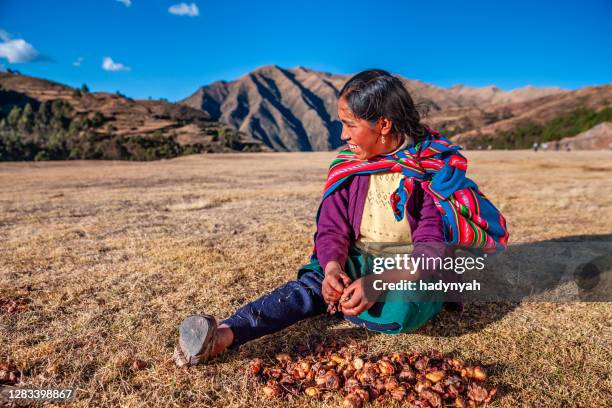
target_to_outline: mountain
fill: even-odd
[[[574,136],[561,139],[559,143],[563,146],[569,145],[573,149],[581,150],[598,149],[608,149],[612,148],[612,122],[603,122],[586,131]]]
[[[455,85],[445,90],[457,104],[455,107],[480,107],[521,102],[534,99],[545,96],[565,93],[562,89],[558,87],[537,88],[530,85],[510,91],[503,91],[495,86],[489,86],[478,88],[472,88],[459,85]]]
[[[103,92],[92,93],[85,87],[76,89],[62,84],[38,78],[12,73],[0,73],[0,159],[13,160],[33,158],[77,158],[146,159],[169,157],[188,153],[206,151],[222,151],[261,150],[262,144],[224,124],[214,120],[205,112],[182,105],[159,100],[134,100],[123,95]],[[49,157],[48,144],[54,145],[53,157]]]
[[[209,115],[212,119],[224,122],[262,142],[272,149],[282,151],[303,151],[335,149],[341,145],[340,137],[341,125],[336,119],[336,105],[338,92],[350,76],[317,71],[301,67],[285,69],[275,65],[268,65],[259,68],[233,81],[218,81],[200,88],[193,94],[179,102],[184,105],[201,110]],[[541,97],[560,95],[568,92],[558,88],[537,88],[530,86],[507,92],[494,87],[471,88],[458,85],[445,89],[416,80],[401,78],[420,111],[426,112],[426,122],[447,132],[459,133],[483,125],[492,116],[482,109],[495,106],[492,112],[503,111],[499,107],[505,104],[520,103]]]
[[[250,135],[275,150],[292,151],[329,150],[340,146],[340,124],[335,118],[336,100],[339,89],[344,81],[344,77],[312,71],[301,67],[293,70],[287,70],[274,66],[265,66],[234,81],[228,82],[220,81],[199,89],[191,96],[180,102],[189,107],[200,109],[215,119],[229,124],[235,128]]]
[[[573,136],[605,121],[612,121],[612,84],[601,86],[587,87],[554,95],[549,95],[520,102],[496,105],[487,113],[497,117],[489,123],[483,122],[478,126],[456,133],[453,138],[455,142],[471,148],[479,146],[483,147],[490,143],[495,148],[528,148],[535,142],[545,142]]]

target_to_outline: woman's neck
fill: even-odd
[[[405,142],[405,138],[403,137],[395,137],[394,139],[394,143],[390,144],[389,148],[384,150],[383,154],[389,154],[394,153],[400,149],[403,145]]]

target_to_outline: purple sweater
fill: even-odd
[[[347,259],[349,245],[359,238],[361,221],[369,184],[369,175],[355,175],[339,187],[322,202],[318,220],[315,247],[318,261],[324,270],[328,262],[335,260],[344,265]],[[417,250],[419,243],[444,242],[443,222],[442,217],[433,200],[417,183],[407,201],[406,213],[412,234],[412,240],[415,252],[428,252]]]

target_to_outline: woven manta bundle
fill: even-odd
[[[479,250],[485,253],[493,253],[506,248],[509,235],[504,216],[479,189],[474,181],[466,177],[467,159],[459,153],[461,147],[454,144],[437,132],[428,129],[429,135],[425,141],[393,154],[380,156],[367,160],[360,160],[349,150],[341,150],[330,166],[322,201],[351,176],[390,171],[403,173],[404,177],[400,182],[397,189],[389,198],[396,220],[402,220],[405,214],[406,202],[415,185],[419,183],[425,192],[432,197],[443,218],[446,243],[456,247]]]

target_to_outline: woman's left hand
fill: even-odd
[[[355,316],[372,307],[376,302],[366,298],[365,293],[365,282],[362,277],[352,282],[344,291],[340,300],[340,307],[342,314],[350,316]],[[343,299],[349,299],[344,301]]]

